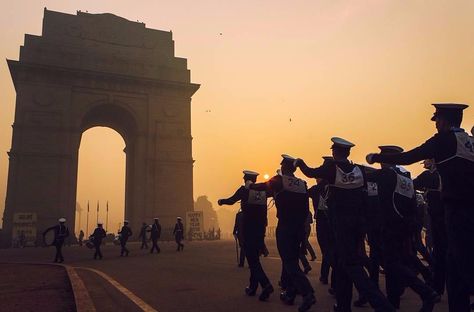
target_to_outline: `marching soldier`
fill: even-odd
[[[299,258],[300,248],[304,238],[304,224],[307,218],[309,210],[309,200],[306,183],[305,181],[295,177],[294,173],[296,169],[294,165],[295,158],[284,154],[281,163],[281,171],[265,183],[251,184],[250,189],[260,191],[264,191],[274,197],[277,211],[278,224],[276,230],[277,247],[282,261],[282,285],[286,286],[286,290],[281,295],[281,300],[287,304],[293,305],[297,292],[303,296],[303,301],[299,308],[300,312],[307,311],[316,301],[313,288],[306,276],[299,267]]]
[[[184,249],[184,245],[182,242],[182,241],[184,237],[184,226],[182,222],[182,218],[181,217],[177,217],[177,222],[175,225],[173,232],[177,246],[177,251],[181,251]]]
[[[244,267],[245,261],[245,250],[244,246],[243,227],[243,214],[242,209],[239,209],[239,210],[236,214],[233,231],[233,235],[236,243],[236,249],[238,253],[238,267]]]
[[[442,185],[441,194],[445,215],[448,243],[448,279],[447,283],[449,311],[454,312],[460,312],[469,311],[470,307],[469,295],[474,288],[474,202],[472,194],[474,187],[474,146],[471,138],[461,127],[463,111],[469,105],[461,104],[443,103],[434,105],[436,110],[431,120],[436,122],[437,133],[420,146],[408,152],[395,154],[367,154],[367,162],[372,163],[376,162],[393,164],[408,165],[426,159],[434,159],[440,176]]]
[[[381,208],[383,213],[382,239],[383,265],[385,270],[387,297],[397,309],[400,305],[400,297],[405,286],[412,288],[420,297],[424,304],[420,311],[429,312],[433,310],[434,305],[438,298],[438,294],[421,280],[417,276],[416,272],[411,269],[415,255],[412,243],[412,239],[417,227],[416,220],[416,200],[412,181],[408,173],[393,165],[382,163],[381,169],[371,173],[371,178],[377,182]],[[385,155],[392,154],[400,154],[404,149],[393,146],[380,146],[381,154]]]
[[[103,228],[103,224],[102,223],[98,223],[96,228],[90,238],[91,239],[93,243],[95,248],[94,259],[97,259],[97,257],[102,260],[103,256],[101,252],[101,247],[102,241],[106,236],[106,232]]]
[[[148,249],[147,238],[147,232],[149,231],[149,227],[144,221],[140,230],[139,237],[137,238],[141,239],[142,244],[141,245],[140,249]]]
[[[433,159],[428,159],[423,162],[425,170],[417,177],[413,181],[415,189],[418,190],[424,191],[424,196],[427,202],[429,215],[431,220],[431,230],[433,238],[433,287],[436,292],[441,295],[444,294],[446,279],[446,262],[447,250],[446,227],[444,215],[444,208],[441,199],[441,179]]]
[[[79,245],[80,246],[84,245],[83,244],[83,240],[85,235],[82,229],[81,228],[78,239]]]
[[[129,238],[133,234],[131,228],[127,225],[129,224],[128,220],[124,220],[124,225],[119,233],[120,235],[120,241],[121,249],[120,256],[127,256],[129,255],[129,251],[126,247],[127,242]]]
[[[150,251],[150,253],[153,253],[155,249],[157,253],[160,253],[160,249],[157,243],[161,235],[161,231],[162,229],[158,218],[154,218],[154,222],[151,228],[151,232],[150,234],[152,242],[152,247]]]
[[[262,291],[258,299],[262,301],[267,300],[274,289],[264,271],[260,262],[259,255],[264,246],[265,231],[267,223],[267,196],[265,191],[257,191],[249,189],[249,185],[256,182],[258,173],[248,170],[244,170],[244,186],[239,187],[233,196],[226,199],[218,199],[218,205],[231,205],[240,200],[241,204],[241,220],[242,224],[241,229],[245,254],[250,270],[249,286],[245,288],[245,293],[249,296],[255,296],[259,283],[262,289]]]
[[[327,201],[329,220],[335,236],[335,250],[336,298],[337,304],[334,310],[341,311],[351,311],[352,285],[354,283],[362,296],[366,298],[376,311],[394,311],[394,309],[378,288],[369,278],[363,267],[364,260],[363,251],[365,232],[364,210],[366,203],[366,195],[365,191],[366,185],[365,174],[362,167],[349,162],[350,149],[356,145],[344,139],[335,137],[331,139],[333,160],[324,163],[320,168],[309,168],[301,158],[296,161],[296,165],[307,177],[325,179],[329,184]]]
[[[377,287],[379,287],[379,272],[382,259],[382,242],[381,238],[382,234],[382,223],[383,215],[381,212],[379,195],[378,194],[378,184],[371,178],[370,174],[376,170],[375,168],[364,166],[364,168],[367,180],[367,202],[365,214],[366,215],[367,237],[367,241],[370,248],[369,258],[366,267],[370,278]],[[354,306],[361,307],[365,305],[368,301],[363,296],[359,296],[358,300],[354,301]]]
[[[333,249],[332,243],[334,240],[333,233],[329,223],[328,214],[328,209],[326,201],[327,200],[328,182],[322,179],[318,178],[316,180],[317,184],[311,187],[308,191],[309,195],[312,199],[316,224],[316,228],[317,240],[321,250],[322,256],[322,260],[319,281],[324,284],[328,284],[329,276],[332,260],[331,254]],[[334,292],[335,283],[334,270],[331,274],[331,292]],[[331,161],[333,160],[332,156],[324,156],[323,158],[324,162]]]
[[[69,235],[69,230],[67,226],[65,224],[66,220],[65,218],[61,218],[58,220],[59,224],[51,227],[47,229],[43,232],[43,239],[49,231],[53,230],[54,232],[54,240],[52,245],[54,245],[56,249],[56,253],[54,261],[55,263],[57,262],[61,263],[64,262],[64,258],[62,254],[62,247],[64,243],[64,241]]]

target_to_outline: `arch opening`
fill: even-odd
[[[126,144],[125,138],[117,131],[109,127],[97,126],[89,128],[83,132],[79,148],[76,202],[76,234],[77,236],[82,228],[86,238],[91,234],[97,225],[97,221],[103,222],[104,229],[109,233],[116,233],[120,223],[122,223],[125,215],[125,201],[126,155],[124,151]]]

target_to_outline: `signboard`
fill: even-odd
[[[196,211],[192,212],[187,212],[186,215],[186,223],[187,235],[188,239],[197,240],[202,240],[203,238],[203,223],[204,219],[202,211]]]
[[[29,245],[34,245],[37,239],[37,230],[36,226],[37,218],[37,214],[24,212],[25,213],[15,213],[13,217],[12,243],[13,247],[23,247]]]

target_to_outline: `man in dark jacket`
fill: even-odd
[[[365,171],[361,166],[354,164],[348,160],[353,143],[341,138],[332,137],[332,147],[333,161],[324,162],[319,168],[309,168],[302,159],[297,159],[296,164],[307,177],[314,178],[320,178],[328,182],[328,189],[327,202],[329,221],[335,237],[335,263],[337,312],[351,311],[352,285],[354,284],[361,295],[365,297],[376,311],[396,311],[377,287],[369,278],[363,266],[365,260],[364,239],[366,233],[365,208],[367,203],[366,192],[366,182]]]
[[[250,190],[247,186],[251,183],[255,183],[259,174],[253,171],[244,170],[244,185],[239,187],[233,196],[225,199],[218,199],[218,205],[232,205],[239,201],[241,206],[241,225],[240,230],[243,241],[245,253],[250,270],[249,286],[244,290],[248,296],[254,296],[260,283],[262,291],[259,297],[261,301],[267,300],[274,289],[264,271],[259,259],[259,255],[264,246],[265,231],[267,223],[267,197],[265,191],[260,191]]]
[[[120,235],[120,241],[121,249],[120,256],[127,256],[129,255],[129,251],[126,247],[127,242],[129,238],[133,234],[131,228],[127,225],[129,224],[128,220],[124,220],[124,225],[119,233]]]
[[[382,244],[383,264],[386,275],[387,298],[398,309],[400,304],[400,297],[403,292],[404,287],[408,286],[419,295],[423,302],[423,308],[419,311],[428,312],[433,310],[434,303],[437,299],[437,293],[424,282],[417,277],[417,273],[413,269],[414,259],[413,236],[417,228],[416,215],[416,202],[413,182],[407,172],[396,166],[382,163],[380,169],[370,173],[371,179],[377,182],[381,207],[383,215],[382,236]],[[382,155],[399,154],[404,150],[395,145],[379,146]]]
[[[181,217],[177,217],[177,222],[175,225],[173,232],[177,246],[177,251],[181,251],[184,249],[184,245],[182,242],[182,241],[184,238],[184,226],[182,222],[182,218]]]
[[[69,230],[67,226],[65,224],[66,220],[65,218],[61,218],[58,220],[59,224],[51,227],[47,229],[43,232],[43,237],[45,237],[48,232],[52,230],[54,231],[54,240],[52,244],[53,245],[54,245],[56,249],[56,253],[54,261],[55,263],[57,262],[61,263],[64,262],[64,258],[62,254],[62,247],[64,243],[64,241],[69,235]]]
[[[160,249],[157,243],[161,235],[161,231],[162,229],[158,218],[154,218],[154,222],[152,226],[151,227],[150,234],[152,242],[152,247],[150,251],[150,253],[153,253],[155,249],[157,253],[160,253]]]
[[[444,293],[446,281],[446,264],[447,248],[446,229],[443,204],[441,200],[441,179],[435,165],[434,160],[429,159],[424,161],[424,167],[426,170],[413,180],[415,189],[424,192],[424,197],[427,202],[433,240],[433,287],[436,292],[441,295]]]
[[[96,258],[102,259],[103,257],[102,253],[100,248],[101,248],[102,241],[106,236],[106,232],[103,228],[103,224],[102,223],[98,223],[97,227],[92,234],[90,239],[91,239],[93,243],[95,248],[94,259],[98,259]]]
[[[448,278],[447,283],[449,312],[467,312],[470,308],[470,295],[474,290],[474,229],[474,198],[472,194],[474,187],[474,144],[471,137],[464,130],[460,128],[464,110],[469,105],[452,103],[434,104],[436,110],[431,120],[436,122],[437,133],[423,144],[407,152],[389,155],[375,154],[366,155],[368,164],[376,162],[403,165],[407,165],[427,159],[434,159],[442,182],[441,197],[444,206],[448,243]]]
[[[300,312],[309,310],[316,301],[314,290],[306,276],[299,266],[299,257],[302,244],[304,240],[304,224],[307,219],[309,210],[309,199],[306,182],[296,177],[294,173],[296,169],[294,163],[296,159],[288,155],[284,154],[282,156],[281,167],[277,175],[273,177],[266,182],[249,185],[249,188],[258,191],[264,191],[274,198],[277,211],[278,224],[276,231],[277,246],[282,262],[282,272],[281,283],[284,290],[280,297],[283,302],[290,305],[293,304],[298,293],[303,296],[303,301],[299,308]]]
[[[139,237],[138,237],[141,241],[142,243],[140,249],[148,249],[147,240],[147,232],[149,231],[149,227],[144,221],[140,230]]]

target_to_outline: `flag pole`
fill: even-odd
[[[87,206],[87,211],[86,226],[86,236],[88,239],[89,235],[88,237],[88,233],[89,227],[88,229],[89,221],[89,212],[90,210],[89,205],[89,201],[88,199]]]
[[[99,215],[99,201],[97,201],[97,206],[96,221],[96,225],[98,223]]]
[[[106,207],[106,231],[107,233],[108,225],[108,219],[109,207],[108,202],[107,200]]]

